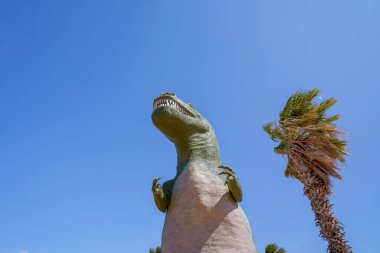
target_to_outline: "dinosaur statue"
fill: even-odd
[[[244,212],[239,204],[242,200],[242,189],[238,179],[231,167],[222,165],[217,138],[211,125],[193,106],[182,101],[172,93],[164,93],[154,100],[152,118],[154,124],[170,141],[174,143],[177,151],[177,172],[175,178],[166,182],[161,186],[158,182],[161,178],[154,178],[152,188],[155,203],[158,209],[166,214],[162,237],[162,253],[257,253],[249,223]]]

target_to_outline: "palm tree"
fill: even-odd
[[[269,244],[265,249],[265,253],[286,253],[286,250],[282,248],[278,248],[277,244],[273,243],[274,244]]]
[[[161,249],[158,245],[156,248],[156,250],[155,250],[152,248],[149,249],[149,253],[161,253]]]
[[[270,136],[273,141],[281,143],[274,149],[276,153],[287,156],[287,166],[285,170],[285,176],[298,179],[303,185],[304,194],[310,200],[312,209],[315,215],[316,224],[320,231],[320,236],[328,242],[328,252],[333,253],[353,253],[345,237],[343,226],[334,215],[332,211],[332,204],[328,201],[332,191],[331,177],[342,179],[342,176],[338,172],[339,168],[336,161],[343,163],[347,154],[346,147],[346,141],[341,138],[343,132],[339,130],[333,122],[339,118],[338,114],[331,117],[326,116],[327,110],[333,106],[336,102],[335,98],[331,98],[318,104],[312,101],[320,94],[320,89],[315,89],[308,91],[295,93],[290,97],[281,113],[279,122],[274,122],[264,125],[264,129]]]

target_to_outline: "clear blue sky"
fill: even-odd
[[[347,237],[355,252],[372,253],[378,250],[380,202],[378,157],[380,114],[379,90],[380,80],[380,2],[375,0],[263,1],[238,1],[216,0],[173,1],[163,0],[115,1],[47,1],[1,0],[0,8],[0,253],[117,253],[148,252],[148,247],[159,245],[164,216],[155,207],[150,190],[152,178],[159,176],[167,180],[175,175],[176,154],[172,145],[153,125],[150,118],[153,99],[163,91],[173,91],[182,99],[192,103],[214,126],[220,143],[223,162],[234,167],[242,182],[245,194],[243,206],[251,223],[258,248],[262,251],[269,242],[276,242],[292,253],[325,253],[326,243],[319,237],[307,199],[303,196],[301,183],[283,177],[285,160],[272,152],[274,144],[262,130],[263,124],[276,119],[288,96],[296,90],[321,87],[324,99],[334,95],[339,101],[332,113],[340,113],[342,117],[337,124],[350,132],[349,158],[343,172],[345,181],[334,181],[335,195],[332,199],[336,214],[346,227]]]

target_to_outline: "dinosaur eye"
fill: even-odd
[[[190,103],[188,104],[191,108],[195,109],[195,107],[191,104]]]

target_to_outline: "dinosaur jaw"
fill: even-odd
[[[177,111],[181,112],[181,113],[191,117],[194,117],[194,115],[182,105],[180,105],[182,104],[174,99],[174,98],[166,96],[161,97],[161,96],[157,98],[156,98],[153,103],[153,109],[154,111],[161,107],[169,107],[174,109]]]

